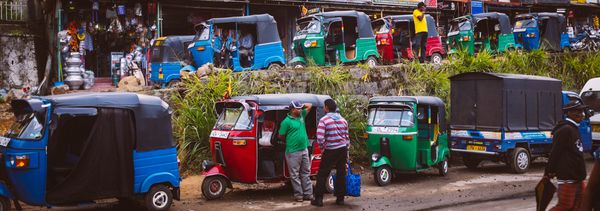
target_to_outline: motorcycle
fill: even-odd
[[[598,52],[599,49],[600,51],[600,38],[596,32],[591,28],[590,27],[586,27],[581,30],[581,31],[577,36],[577,37],[574,42],[572,42],[570,46],[570,50],[575,51],[585,51]]]

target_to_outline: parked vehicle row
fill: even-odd
[[[38,206],[75,205],[101,199],[116,198],[122,201],[139,201],[150,210],[168,210],[173,201],[180,198],[180,180],[177,153],[171,127],[171,112],[169,106],[159,98],[131,93],[82,93],[25,99],[12,101],[11,105],[17,121],[6,135],[0,138],[1,163],[0,168],[0,210],[9,210],[12,201],[19,209],[19,201]],[[472,72],[451,76],[451,122],[446,124],[445,104],[440,98],[429,96],[391,96],[371,98],[367,107],[365,139],[376,184],[382,186],[389,184],[401,172],[419,172],[436,167],[440,176],[446,176],[451,151],[461,154],[465,165],[476,169],[482,160],[505,162],[516,174],[526,172],[534,158],[548,156],[552,146],[552,129],[564,116],[561,111],[563,106],[572,101],[584,102],[596,110],[598,106],[599,79],[590,80],[579,94],[561,90],[561,81],[545,77],[508,74]],[[218,118],[209,137],[212,158],[201,163],[204,177],[201,192],[207,200],[222,198],[227,188],[231,188],[233,182],[251,184],[289,181],[284,144],[277,137],[278,127],[289,112],[288,103],[295,100],[314,105],[305,120],[310,146],[311,175],[316,175],[321,161],[321,149],[315,140],[318,121],[324,114],[324,102],[329,96],[302,93],[237,96],[216,103],[215,108]],[[598,128],[599,124],[592,110],[588,110],[584,121],[579,125],[583,150],[589,152],[599,147]],[[329,176],[328,191],[333,189],[333,179]]]

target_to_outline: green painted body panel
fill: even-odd
[[[321,66],[325,65],[325,48],[324,39],[322,34],[309,34],[303,39],[297,39],[293,40],[294,48],[301,48],[305,55],[304,58],[305,61],[312,59],[315,63],[316,64]],[[317,45],[316,47],[312,47],[306,48],[304,45],[305,41],[317,41]]]
[[[391,166],[391,162],[390,161],[387,157],[384,156],[380,158],[380,159],[376,161],[371,163],[371,167],[374,168],[378,168],[378,167],[386,165]]]
[[[448,39],[448,43],[450,43],[450,49],[449,54],[457,53],[459,51],[463,49],[466,49],[467,53],[471,54],[469,55],[474,55],[475,51],[474,46],[474,35],[473,31],[460,31],[458,35],[454,35],[449,37]],[[464,36],[465,37],[467,36],[469,37],[469,41],[463,41]],[[457,43],[453,45],[452,46],[453,43]]]
[[[498,52],[501,53],[506,51],[512,48],[515,48],[516,44],[516,42],[513,34],[503,34],[499,36],[499,42],[498,46],[499,46]]]
[[[325,60],[325,45],[324,41],[323,34],[309,34],[303,39],[296,39],[293,41],[294,45],[294,48],[301,48],[304,53],[305,57],[305,61],[310,59],[314,60],[315,64],[321,66],[332,65],[336,64],[327,64]],[[356,48],[354,57],[347,58],[346,55],[345,44],[340,44],[335,46],[339,53],[341,63],[349,63],[365,61],[369,56],[374,56],[378,59],[380,57],[377,51],[376,41],[374,37],[372,38],[361,38],[356,40]],[[306,48],[303,43],[307,41],[317,40],[317,46],[315,47]]]

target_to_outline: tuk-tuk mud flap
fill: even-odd
[[[382,157],[378,159],[378,160],[371,163],[371,167],[373,168],[377,168],[381,166],[386,165],[391,166],[391,163],[387,157]]]

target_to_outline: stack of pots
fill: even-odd
[[[66,67],[65,72],[67,76],[65,80],[64,80],[71,90],[79,90],[82,85],[83,85],[84,81],[82,77],[82,70],[80,67],[82,62],[80,58],[80,54],[77,52],[71,52],[70,57],[67,58],[66,63]]]

